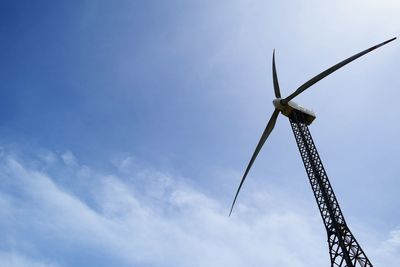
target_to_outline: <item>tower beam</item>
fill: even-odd
[[[296,110],[289,117],[290,122],[298,147],[301,156],[319,209],[327,234],[331,263],[331,267],[371,267],[373,266],[346,224],[344,217],[318,153],[310,132],[307,125],[307,121],[304,113]]]

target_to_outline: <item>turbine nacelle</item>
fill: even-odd
[[[302,113],[304,118],[304,122],[308,125],[310,125],[316,117],[314,112],[311,110],[303,107],[299,105],[293,101],[288,101],[288,103],[287,104],[283,104],[282,98],[277,98],[272,101],[274,106],[278,110],[284,115],[287,117],[290,117],[294,111],[297,111]]]

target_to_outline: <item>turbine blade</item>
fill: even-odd
[[[252,165],[263,145],[267,139],[274,127],[278,116],[280,111],[277,109],[275,109],[259,141],[248,165],[242,178],[233,201],[229,215],[230,216],[241,188]]]
[[[302,85],[293,93],[284,99],[282,100],[282,104],[286,104],[292,99],[307,89],[314,84],[347,64],[364,55],[396,39],[396,37],[393,38],[379,44],[369,48],[344,60],[337,64],[331,67],[319,74],[314,77]]]
[[[281,97],[279,85],[276,69],[275,60],[275,50],[274,48],[273,55],[273,60],[272,64],[273,72],[273,82],[275,94],[276,99]]]

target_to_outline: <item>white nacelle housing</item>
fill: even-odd
[[[290,117],[290,116],[294,110],[296,110],[304,114],[305,121],[304,122],[308,125],[310,125],[316,117],[313,111],[305,108],[292,101],[288,101],[287,105],[282,105],[281,102],[282,98],[278,98],[272,101],[276,109],[277,108],[284,115],[288,117]]]

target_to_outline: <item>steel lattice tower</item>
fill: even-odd
[[[318,153],[302,112],[294,111],[289,118],[299,151],[301,155],[319,210],[326,229],[327,233],[331,263],[331,267],[371,267],[373,266],[351,232],[347,225],[321,160]]]

